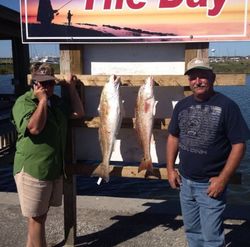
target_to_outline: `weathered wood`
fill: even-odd
[[[64,179],[64,226],[65,242],[65,246],[73,246],[75,245],[76,237],[76,182],[75,175],[71,173],[67,173],[67,168],[65,164],[64,170],[65,168],[66,175]],[[68,131],[68,132],[66,148],[67,152],[64,158],[66,164],[70,163],[74,163],[74,130],[73,128]]]
[[[28,45],[22,44],[22,42],[21,37],[19,38],[12,38],[12,44],[13,58],[14,78],[13,82],[15,87],[15,95],[20,95],[24,93],[27,89],[28,82],[27,81],[27,73],[29,73],[29,63],[30,65],[29,56],[29,50]]]
[[[71,123],[71,127],[76,127],[95,128],[99,128],[100,126],[100,117],[85,117],[81,119],[72,119],[70,123]],[[167,119],[162,118],[160,119],[154,119],[154,124],[153,129],[160,129],[164,130],[168,128],[168,125],[170,121],[170,118],[165,118]],[[135,128],[135,118],[123,118],[122,121],[121,128]]]
[[[138,172],[138,166],[128,166],[110,165],[110,176],[127,177],[134,178],[138,178],[159,179],[167,179],[167,172],[166,168],[154,168],[153,171],[153,175],[155,176],[148,176],[145,170],[140,172]],[[68,164],[67,167],[67,173],[75,174],[80,175],[91,176],[93,172],[98,165],[98,164],[91,165],[82,163],[79,163],[75,164]]]
[[[208,51],[209,43],[206,42],[202,43],[187,43],[185,49],[185,70],[189,61],[196,57],[199,57],[208,58]]]
[[[65,245],[63,246],[75,246],[76,236],[76,179],[74,174],[68,174],[66,179],[64,181],[64,227],[65,241]]]
[[[75,44],[74,45],[70,44],[60,44],[60,70],[61,74],[73,73],[74,74],[83,74],[83,45]]]
[[[246,79],[246,74],[217,74],[216,77],[216,79],[214,83],[215,86],[236,86],[245,85]]]
[[[165,168],[154,168],[153,171],[153,176],[148,176],[148,175],[145,170],[140,172],[138,172],[138,166],[133,166],[124,164],[124,166],[118,165],[110,165],[110,176],[123,177],[131,178],[152,179],[156,179],[167,180],[168,178],[167,169]],[[97,164],[76,163],[78,164],[68,164],[67,167],[67,173],[70,174],[74,174],[87,176],[91,176],[93,172],[96,168],[99,165]],[[237,172],[236,172],[229,182],[232,184],[240,184],[242,178],[241,173]]]
[[[64,219],[65,241],[65,246],[74,246],[76,239],[76,184],[75,175],[70,173],[71,174],[67,174],[66,173],[67,177],[64,181]],[[70,73],[75,74],[83,74],[83,45],[61,44],[60,47],[60,71],[63,76]],[[75,129],[70,127],[69,133],[66,150],[67,150],[67,156],[65,159],[66,164],[70,163],[74,163],[75,159],[74,154],[74,138],[75,140],[74,133]],[[84,87],[80,87],[82,90],[79,89],[79,84],[77,86],[78,91],[83,99],[84,93]],[[68,97],[68,91],[63,89],[62,93],[63,97]]]
[[[157,75],[153,76],[157,86],[171,86],[188,87],[189,85],[188,81],[186,76],[182,75]],[[246,74],[217,74],[216,80],[214,85],[219,86],[236,86],[245,85],[246,79]],[[75,74],[81,83],[85,86],[104,86],[107,81],[108,81],[109,75],[87,75]],[[144,75],[121,75],[121,84],[124,86],[139,86],[143,84],[148,76]],[[56,77],[61,80],[65,79],[65,75],[61,74],[57,74]],[[30,80],[31,75],[28,75],[28,79]]]
[[[189,86],[189,84],[186,76],[182,75],[155,75],[154,78],[156,85],[163,86],[178,86],[182,87]],[[215,85],[219,86],[230,85],[245,85],[246,78],[246,74],[217,74]],[[109,75],[84,75],[76,74],[77,78],[86,86],[104,86],[107,81],[108,81]],[[146,75],[121,75],[121,84],[124,86],[139,86],[143,84],[148,76]],[[59,79],[63,79],[66,77],[62,75],[56,75]]]

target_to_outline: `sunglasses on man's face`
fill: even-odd
[[[193,73],[195,74],[190,74],[188,77],[189,80],[192,81],[198,79],[196,78],[203,79],[207,79],[208,80],[209,79],[209,75],[205,73]]]

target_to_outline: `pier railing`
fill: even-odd
[[[3,104],[6,102],[1,102],[0,113],[0,158],[1,158],[8,154],[15,146],[17,136],[15,128],[13,124],[11,123],[10,118],[11,104],[7,103],[8,104]]]

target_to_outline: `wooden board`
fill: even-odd
[[[131,166],[126,165],[122,166],[116,165],[110,165],[110,176],[124,177],[131,178],[152,179],[158,179],[167,180],[168,178],[167,169],[165,168],[154,168],[153,171],[154,176],[147,176],[146,172],[145,170],[140,172],[138,172],[138,166]],[[76,164],[69,164],[66,166],[66,170],[67,174],[73,174],[78,175],[91,176],[93,172],[99,164],[90,164],[78,163]],[[229,182],[232,184],[240,184],[241,182],[241,173],[237,172],[236,172]]]
[[[167,178],[167,172],[166,168],[154,168],[153,172],[154,176],[147,176],[146,172],[145,170],[140,172],[138,172],[138,167],[136,166],[126,166],[110,165],[110,176],[126,177],[133,178],[162,179],[166,180]],[[73,164],[68,166],[67,167],[67,172],[70,173],[80,175],[91,176],[94,170],[98,165],[97,164],[93,165],[85,164]]]
[[[189,86],[189,84],[186,76],[182,75],[157,75],[153,76],[157,86],[171,86],[184,87]],[[229,86],[238,85],[245,85],[246,79],[246,74],[217,74],[217,77],[215,83],[216,86],[222,86],[231,85]],[[103,86],[109,80],[109,75],[84,75],[76,74],[77,77],[81,83],[85,86]],[[121,75],[121,82],[123,86],[139,86],[143,84],[148,75]],[[62,80],[66,77],[62,74],[57,74],[56,77]],[[28,75],[29,82],[30,80],[30,75]]]
[[[85,117],[81,119],[74,119],[70,120],[71,127],[76,127],[95,128],[99,128],[100,126],[100,117]],[[159,129],[166,130],[170,121],[170,118],[163,118],[161,119],[155,119],[153,129]],[[122,121],[121,128],[135,128],[135,118],[123,118]]]

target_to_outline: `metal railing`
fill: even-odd
[[[5,155],[5,153],[9,153],[7,152],[15,147],[17,135],[16,130],[13,124],[11,123],[10,118],[11,105],[2,108],[0,113],[0,155],[1,157]]]

